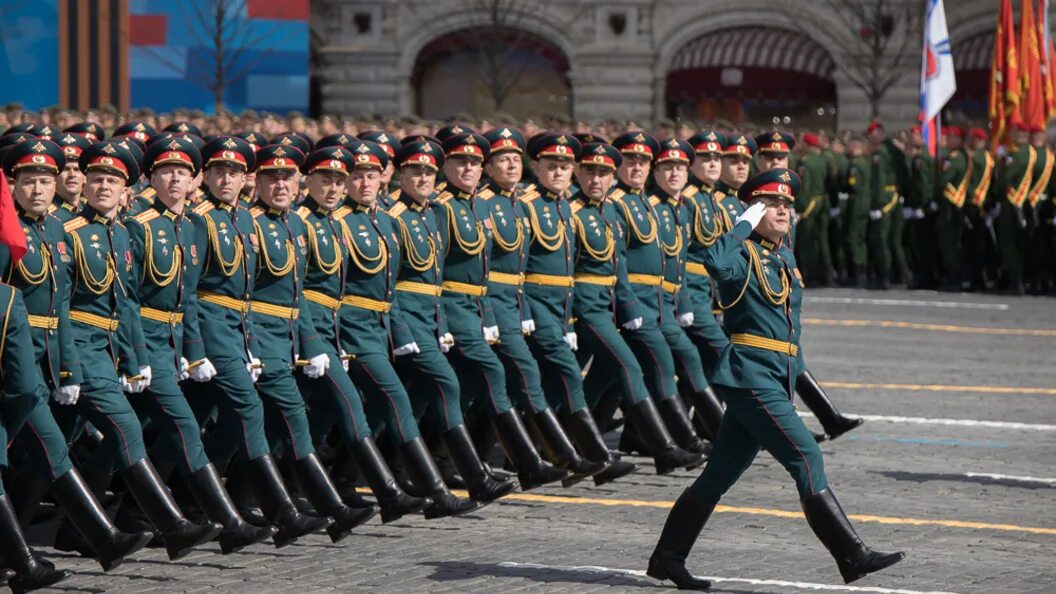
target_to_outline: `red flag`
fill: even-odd
[[[1022,4],[1021,9],[1020,34],[1019,41],[1021,93],[1021,116],[1022,122],[1032,127],[1044,128],[1046,123],[1045,116],[1044,85],[1041,67],[1041,54],[1038,42],[1037,27],[1034,16],[1033,2],[1028,0]]]
[[[1037,13],[1038,17],[1037,30],[1037,36],[1041,53],[1041,68],[1044,85],[1043,90],[1046,122],[1056,118],[1056,85],[1053,80],[1054,70],[1053,60],[1055,55],[1049,22],[1049,0],[1038,0],[1038,6]]]
[[[7,246],[11,254],[12,261],[17,262],[26,254],[27,250],[26,238],[19,220],[7,182],[6,176],[0,173],[0,244]]]
[[[991,140],[994,150],[1003,142],[1009,129],[1020,121],[1019,106],[1019,88],[1020,84],[1012,5],[1011,0],[1001,0],[1000,10],[996,27],[989,102],[989,111]]]

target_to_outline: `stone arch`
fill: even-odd
[[[417,92],[413,84],[413,77],[419,57],[428,44],[449,35],[479,26],[480,20],[473,17],[470,10],[444,12],[429,21],[428,26],[414,26],[401,37],[401,50],[398,57],[395,75],[400,87],[400,113],[413,113],[417,98]],[[566,76],[570,81],[575,79],[577,69],[575,54],[575,45],[561,25],[547,19],[545,14],[526,13],[517,18],[517,28],[542,39],[560,50],[567,62]]]

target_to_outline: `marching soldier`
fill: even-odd
[[[909,182],[904,189],[903,217],[906,229],[905,240],[908,251],[907,257],[914,274],[914,282],[912,288],[932,288],[935,282],[936,254],[937,249],[934,244],[934,226],[928,218],[926,212],[934,201],[934,188],[935,176],[934,161],[924,148],[921,127],[915,126],[910,129],[909,141],[906,150],[906,154],[909,161]]]
[[[1037,150],[1028,142],[1029,127],[1021,124],[1011,130],[1010,143],[999,172],[997,192],[1001,195],[995,207],[1001,260],[1006,277],[1006,291],[1015,295],[1025,294],[1023,254],[1029,251],[1029,223],[1026,213],[1028,195],[1032,185],[1037,159]]]
[[[803,190],[798,202],[795,206],[797,217],[795,250],[809,286],[823,287],[831,285],[832,280],[830,273],[832,266],[831,257],[829,253],[829,223],[827,185],[829,177],[829,165],[822,153],[820,142],[814,134],[807,133],[803,137],[805,148],[804,153],[797,167],[798,172],[803,182]]]
[[[394,221],[387,215],[376,211],[376,198],[380,188],[380,174],[387,156],[377,144],[353,141],[348,145],[353,151],[348,168],[346,204],[333,213],[338,225],[336,240],[348,250],[344,287],[337,289],[343,295],[338,313],[339,337],[342,349],[348,352],[351,377],[360,381],[375,417],[385,419],[389,431],[397,440],[422,496],[432,497],[432,504],[425,506],[425,517],[432,518],[459,515],[480,508],[476,503],[454,497],[444,485],[419,433],[407,393],[392,368],[389,356],[410,351],[408,347],[392,349],[390,341],[403,345],[414,343],[402,321],[389,315],[393,308],[395,277],[393,269],[398,267],[400,254]],[[488,500],[486,488],[478,492],[474,483],[473,495]],[[482,467],[477,476],[484,475]]]
[[[365,133],[359,136],[360,140],[375,142],[384,150],[389,160],[388,164],[381,174],[381,191],[379,195],[379,206],[384,210],[388,210],[394,203],[394,199],[390,196],[400,187],[395,175],[395,167],[393,163],[396,154],[401,147],[400,141],[387,133],[379,131]]]
[[[66,133],[55,137],[54,142],[62,148],[66,158],[65,167],[61,170],[57,181],[55,207],[52,212],[63,224],[77,214],[83,206],[82,193],[85,180],[84,174],[80,169],[78,160],[80,155],[91,143],[83,136],[78,134]]]
[[[483,161],[489,154],[489,144],[483,137],[472,133],[455,133],[442,143],[445,155],[443,168],[448,182],[446,190],[436,198],[437,229],[441,236],[439,249],[444,251],[441,269],[443,276],[441,302],[454,343],[447,355],[462,378],[463,395],[474,394],[492,421],[504,451],[518,472],[522,489],[526,490],[568,478],[572,473],[552,466],[541,459],[507,393],[504,367],[489,346],[500,339],[493,309],[487,297],[487,275],[492,241],[490,223],[485,226],[488,215],[487,198],[477,197],[477,190],[483,170]],[[470,408],[474,402],[465,402],[463,408]]]
[[[879,553],[862,544],[827,483],[820,450],[792,404],[792,388],[797,370],[802,370],[800,313],[803,287],[793,272],[796,265],[792,252],[782,241],[790,230],[792,205],[800,188],[797,175],[786,169],[775,169],[755,176],[741,187],[739,197],[751,205],[728,232],[707,252],[706,265],[718,281],[718,288],[728,305],[724,324],[731,333],[731,344],[724,352],[715,381],[722,386],[728,408],[709,461],[700,476],[676,501],[649,561],[647,574],[659,580],[672,580],[681,589],[707,590],[711,582],[693,576],[685,567],[686,558],[721,497],[737,481],[763,447],[777,459],[794,478],[808,523],[836,560],[843,579],[848,583],[901,561],[905,553]]]
[[[376,144],[363,142],[356,146],[359,173],[348,187],[349,197],[342,227],[346,234],[352,266],[345,284],[355,306],[342,314],[342,343],[352,356],[349,370],[370,399],[386,399],[398,408],[399,419],[407,418],[406,409],[413,406],[414,418],[427,420],[444,439],[449,454],[463,476],[472,500],[459,499],[449,492],[413,418],[389,428],[400,446],[416,484],[434,503],[425,509],[426,518],[463,515],[507,494],[515,487],[508,482],[495,480],[486,473],[463,420],[459,380],[444,355],[452,343],[440,301],[441,267],[437,221],[430,205],[437,168],[444,161],[440,144],[424,140],[403,143],[395,159],[401,186],[392,209],[379,216],[374,207],[380,187],[380,171],[387,156]],[[400,377],[417,385],[412,401]]]
[[[132,282],[132,254],[127,230],[116,218],[123,189],[139,177],[139,166],[130,152],[116,143],[98,143],[87,148],[80,156],[81,170],[86,173],[85,197],[88,205],[65,225],[64,241],[71,253],[70,278],[71,282],[70,311],[73,339],[84,375],[75,409],[105,435],[101,448],[96,451],[93,467],[86,473],[90,488],[99,494],[108,486],[113,468],[119,469],[126,487],[164,540],[170,559],[177,559],[189,553],[191,549],[215,538],[223,527],[217,524],[194,524],[184,517],[146,454],[141,426],[125,393],[139,394],[149,386],[152,372],[139,317],[128,295]]]
[[[757,150],[757,143],[750,137],[741,134],[728,136],[723,147],[722,172],[715,188],[722,196],[720,203],[731,220],[737,217],[745,209],[737,197],[738,190],[749,177],[752,166],[752,159]]]
[[[247,468],[250,483],[266,520],[279,529],[272,539],[277,547],[287,546],[300,537],[330,525],[332,520],[325,517],[312,517],[298,512],[284,484],[266,438],[264,406],[255,386],[264,368],[259,355],[263,353],[254,326],[255,319],[249,315],[260,246],[252,216],[240,202],[244,176],[255,165],[255,153],[249,144],[240,138],[220,137],[204,145],[201,152],[207,191],[201,202],[187,214],[195,230],[195,242],[191,247],[188,275],[197,278],[197,291],[186,296],[188,311],[197,311],[200,333],[205,347],[204,358],[189,362],[188,367],[200,378],[214,377],[188,395],[200,423],[218,410],[217,420],[206,439],[206,453],[222,475],[237,452]]]
[[[901,217],[900,199],[896,166],[903,158],[900,152],[886,136],[883,126],[875,120],[868,126],[867,133],[872,148],[871,191],[872,198],[868,214],[870,222],[867,229],[869,261],[874,273],[874,288],[886,290],[890,288],[891,269],[893,259],[900,265],[898,254],[901,254],[901,237],[897,242],[893,241],[891,229],[895,226],[894,218]]]
[[[873,199],[873,166],[871,158],[866,151],[865,138],[854,134],[847,143],[849,162],[844,188],[848,195],[845,212],[842,213],[847,259],[847,284],[862,289],[866,288],[868,257],[867,230],[870,222]]]
[[[988,279],[994,279],[993,270],[993,253],[996,248],[996,239],[993,228],[993,221],[987,214],[994,204],[991,188],[994,177],[996,161],[988,146],[987,132],[981,128],[971,128],[969,132],[969,151],[972,164],[972,174],[968,189],[967,203],[965,209],[967,218],[971,226],[965,234],[963,243],[966,247],[965,254],[965,266],[968,275],[969,289],[978,291],[985,290],[988,285]]]
[[[138,306],[150,357],[151,383],[144,393],[132,399],[133,408],[161,434],[151,449],[154,459],[164,469],[179,467],[194,497],[210,520],[224,526],[218,538],[222,554],[229,554],[273,536],[275,528],[251,526],[241,518],[222,483],[219,474],[206,455],[198,422],[179,385],[180,380],[209,381],[215,374],[215,368],[205,355],[196,309],[187,310],[188,295],[193,292],[196,278],[187,274],[187,259],[195,259],[195,230],[186,219],[187,195],[201,167],[201,157],[193,143],[185,138],[176,137],[153,144],[146,154],[143,166],[155,191],[153,205],[127,221],[133,254],[133,278],[128,292]],[[196,366],[191,370],[189,361],[196,361]]]
[[[678,446],[691,454],[704,454],[705,446],[695,434],[676,384],[676,360],[662,326],[674,312],[674,308],[664,308],[665,294],[676,294],[680,281],[679,256],[683,246],[679,227],[669,223],[667,229],[671,234],[662,241],[660,234],[660,218],[645,188],[654,159],[661,155],[661,147],[655,139],[641,132],[631,132],[615,139],[612,144],[624,157],[617,171],[618,187],[610,196],[617,208],[618,222],[624,230],[622,246],[627,268],[628,281],[645,315],[640,326],[624,325],[624,338],[642,365],[647,386],[664,423]],[[708,384],[702,374],[699,356],[689,340],[676,342],[683,369],[696,369],[694,375],[683,378],[691,383],[694,393]],[[632,438],[639,417],[652,413],[647,405],[634,407],[629,419],[631,423],[624,431],[624,438]],[[673,254],[671,280],[665,277],[669,264],[664,253]],[[682,176],[678,183],[683,186],[687,177]],[[697,456],[699,464],[704,458]]]
[[[679,467],[700,465],[702,458],[677,446],[651,397],[638,360],[617,325],[628,331],[640,329],[648,312],[629,282],[623,249],[631,234],[610,196],[624,191],[612,187],[624,156],[614,146],[602,143],[587,143],[579,153],[576,173],[579,190],[571,202],[570,209],[575,217],[576,244],[575,295],[573,310],[578,349],[576,355],[582,366],[593,357],[593,363],[583,385],[587,400],[600,424],[608,423],[610,415],[600,412],[600,398],[613,383],[617,386],[616,395],[623,402],[625,412],[634,423],[638,436],[653,456],[657,474],[666,474]],[[645,145],[640,152],[631,150],[635,154],[644,155]]]
[[[56,501],[86,540],[85,555],[97,558],[106,571],[121,564],[123,558],[145,546],[151,537],[146,533],[127,534],[117,530],[70,460],[64,436],[52,414],[47,397],[49,391],[58,406],[74,404],[79,396],[82,379],[81,365],[74,347],[67,300],[63,298],[71,290],[67,275],[70,258],[61,223],[49,214],[59,172],[67,157],[59,147],[47,140],[31,140],[15,147],[5,156],[4,171],[16,181],[14,192],[15,203],[27,244],[27,252],[18,260],[6,246],[0,252],[0,267],[4,282],[20,290],[25,303],[31,341],[20,348],[32,349],[43,382],[38,399],[29,394],[3,401],[0,411],[9,429],[23,424],[27,430],[19,432],[18,440],[27,455],[19,470],[15,507],[21,522],[28,527],[44,491],[50,489]],[[61,538],[55,543],[59,550],[76,550],[77,543]]]
[[[1052,281],[1053,248],[1049,234],[1052,217],[1049,191],[1053,181],[1053,170],[1056,165],[1056,153],[1048,147],[1046,128],[1042,127],[1031,127],[1030,142],[1034,148],[1036,156],[1031,185],[1024,207],[1024,217],[1027,223],[1027,234],[1028,248],[1024,253],[1024,262],[1027,273],[1028,290],[1034,294],[1046,294]]]
[[[944,154],[939,181],[942,192],[936,224],[936,236],[944,282],[943,288],[948,291],[959,291],[961,287],[962,262],[963,250],[961,242],[965,230],[964,223],[964,212],[969,184],[973,175],[972,162],[965,153],[963,146],[963,132],[960,128],[952,126],[943,130],[943,144]]]
[[[586,410],[579,364],[564,338],[571,331],[571,308],[573,277],[571,225],[565,194],[572,177],[574,155],[580,146],[574,138],[563,136],[549,144],[537,141],[529,155],[538,180],[537,189],[522,191],[518,186],[522,177],[525,139],[517,129],[498,128],[485,135],[491,149],[484,167],[489,177],[480,195],[488,195],[489,217],[492,233],[492,249],[488,279],[488,294],[502,339],[492,346],[505,368],[508,392],[543,443],[549,460],[574,474],[562,482],[566,487],[610,468],[613,460],[603,441],[594,439],[598,431],[582,431],[576,419],[593,419]],[[572,431],[587,459],[579,455],[554,411],[559,411],[579,432]],[[588,414],[574,414],[582,410]]]
[[[309,420],[314,442],[318,445],[335,426],[339,426],[344,439],[380,506],[383,524],[419,511],[431,504],[427,499],[409,496],[401,489],[376,445],[360,394],[348,376],[349,356],[342,347],[340,328],[341,312],[345,307],[345,278],[350,274],[346,236],[334,214],[345,195],[345,181],[356,166],[356,158],[344,148],[331,146],[317,149],[306,158],[301,171],[306,176],[308,193],[296,213],[305,222],[307,251],[303,294],[330,363],[323,377],[312,379],[305,376],[297,378],[309,407]],[[379,423],[417,435],[410,404],[405,393],[399,408],[393,400],[371,398],[367,402]]]
[[[287,145],[277,144],[258,149],[255,156],[256,190],[258,203],[250,209],[259,251],[251,304],[253,328],[260,346],[260,359],[264,367],[256,388],[265,404],[266,427],[270,441],[285,444],[301,491],[319,513],[334,518],[334,523],[326,529],[333,542],[339,542],[377,513],[377,507],[351,508],[342,501],[327,472],[316,455],[308,424],[305,404],[293,372],[298,368],[310,379],[323,378],[331,362],[317,331],[304,297],[302,281],[307,263],[307,232],[303,219],[288,212],[298,196],[299,170],[305,159],[304,153]]]

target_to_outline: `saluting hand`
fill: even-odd
[[[735,223],[736,225],[743,221],[748,221],[751,225],[752,229],[756,228],[765,214],[766,210],[766,205],[762,202],[757,202],[752,205],[736,218]]]

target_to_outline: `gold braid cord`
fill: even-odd
[[[486,238],[480,221],[476,222],[477,233],[478,237],[475,241],[469,242],[465,241],[461,236],[458,229],[457,216],[451,203],[447,202],[445,206],[449,214],[449,219],[448,223],[451,236],[466,255],[474,256],[480,254],[483,250],[486,244]]]
[[[306,226],[308,230],[308,237],[309,251],[314,256],[313,260],[316,268],[326,275],[333,275],[339,270],[343,259],[343,252],[339,241],[334,241],[334,248],[335,254],[332,262],[328,262],[324,261],[320,250],[318,237],[316,229],[311,225],[306,222]]]
[[[81,237],[75,232],[69,234],[72,235],[74,256],[77,263],[78,272],[86,287],[94,294],[100,295],[106,293],[111,288],[116,276],[116,263],[113,258],[112,254],[108,252],[106,256],[106,273],[103,279],[97,279],[91,272],[84,249]]]
[[[235,231],[234,248],[234,257],[229,261],[225,261],[223,257],[219,236],[215,222],[208,214],[202,216],[206,222],[207,230],[207,234],[211,250],[215,256],[215,260],[220,267],[220,271],[224,276],[229,277],[233,276],[240,267],[243,261],[243,247],[241,236],[232,223],[232,227]]]
[[[31,285],[38,285],[44,282],[50,272],[52,260],[50,250],[47,245],[42,243],[40,251],[42,263],[40,271],[35,273],[30,271],[25,263],[25,258],[20,259],[16,266],[21,275],[26,282]]]
[[[604,247],[600,249],[596,249],[591,246],[586,231],[586,226],[580,218],[573,217],[573,228],[579,237],[579,242],[584,252],[593,259],[600,262],[610,262],[614,254],[615,246],[614,235],[612,229],[606,225],[605,232],[605,242]]]
[[[780,306],[786,303],[790,293],[790,283],[787,275],[783,269],[780,271],[781,279],[781,289],[777,292],[771,287],[763,269],[761,257],[757,248],[752,241],[744,241],[749,255],[750,267],[754,272],[764,296],[773,306]],[[748,274],[738,297],[728,304],[724,304],[715,296],[721,310],[728,310],[741,301],[746,293],[753,274]]]
[[[624,200],[616,200],[615,203],[619,205],[623,210],[629,226],[634,235],[641,244],[656,242],[658,229],[656,222],[650,212],[646,210],[646,217],[650,226],[649,231],[644,233],[639,229],[630,208]]]
[[[178,246],[174,246],[174,252],[171,265],[169,270],[163,272],[158,269],[153,257],[153,249],[152,232],[149,224],[143,224],[145,251],[145,264],[144,269],[141,275],[141,279],[149,279],[150,282],[160,287],[164,287],[172,283],[173,280],[177,278],[182,268],[182,249]]]
[[[711,247],[724,232],[721,219],[717,215],[712,218],[712,222],[710,226],[705,222],[704,215],[704,209],[693,199],[688,202],[693,206],[694,212],[694,239],[705,247]]]
[[[296,259],[292,240],[288,238],[285,240],[286,256],[285,262],[280,266],[275,266],[270,258],[265,236],[263,230],[258,223],[254,221],[255,232],[262,247],[261,252],[261,258],[265,264],[267,271],[274,277],[283,277],[290,273],[296,264]]]
[[[516,235],[515,239],[507,242],[499,231],[494,218],[494,214],[488,214],[492,225],[493,233],[493,241],[502,251],[510,253],[515,252],[519,252],[524,242],[524,233],[523,224],[519,216],[514,215],[515,221]]]
[[[533,241],[541,246],[546,250],[552,252],[558,250],[563,246],[565,239],[565,226],[564,221],[559,218],[555,233],[549,235],[545,234],[542,230],[538,215],[533,205],[529,204],[528,208],[529,212],[530,222],[534,231],[533,236]]]
[[[342,220],[342,233],[349,250],[349,254],[353,262],[359,270],[368,275],[376,274],[384,268],[387,262],[388,251],[384,239],[380,237],[378,243],[379,248],[377,256],[371,257],[360,250],[356,242],[353,234],[347,222]]]
[[[434,240],[430,233],[426,233],[426,237],[429,245],[429,254],[424,257],[419,254],[412,238],[408,227],[405,223],[402,218],[396,218],[400,225],[401,237],[405,246],[404,252],[408,265],[415,271],[422,272],[433,269],[436,262],[436,248]]]

